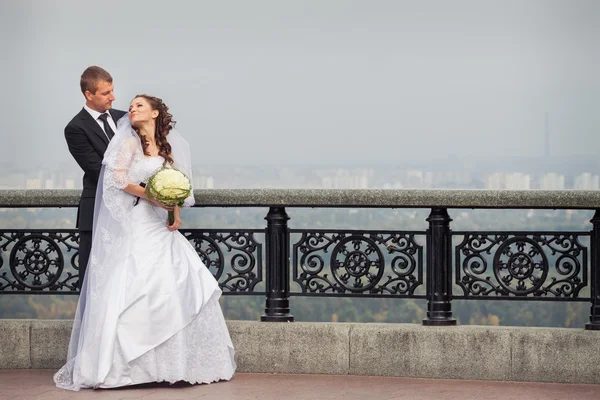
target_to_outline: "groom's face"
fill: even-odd
[[[95,93],[91,93],[90,91],[86,91],[85,96],[86,94],[87,103],[89,107],[98,112],[103,113],[108,110],[112,108],[112,103],[115,99],[114,92],[114,84],[104,81],[99,81],[96,89]]]

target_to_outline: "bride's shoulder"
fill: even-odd
[[[140,142],[137,138],[133,137],[127,137],[129,138],[124,138],[122,141],[121,148],[125,148],[130,151],[134,152],[141,148]]]

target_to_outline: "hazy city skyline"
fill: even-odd
[[[195,163],[236,165],[270,163],[317,164],[328,161],[354,165],[383,161],[400,164],[406,160],[453,157],[544,156],[545,119],[548,114],[551,156],[596,155],[600,149],[600,115],[598,111],[600,56],[600,2],[593,0],[457,1],[313,1],[291,2],[269,1],[174,2],[144,1],[105,1],[97,4],[77,1],[0,0],[0,28],[3,60],[0,70],[5,78],[6,93],[2,98],[3,125],[0,158],[18,167],[38,163],[51,166],[66,163],[68,170],[80,171],[68,152],[63,133],[64,126],[81,108],[84,100],[78,88],[79,75],[89,65],[101,65],[111,72],[116,82],[116,108],[125,109],[134,94],[145,92],[162,97],[171,108],[180,129],[192,146]]]
[[[486,171],[479,168],[467,170],[436,170],[415,168],[387,167],[358,167],[350,168],[319,166],[281,166],[276,168],[267,166],[195,166],[193,177],[193,185],[195,189],[284,188],[325,189],[432,189],[449,188],[458,189],[529,190],[533,189],[554,190],[574,189],[579,190],[600,190],[600,174],[585,172],[573,170],[569,173],[545,172],[500,172]],[[77,173],[58,168],[52,169],[10,170],[8,174],[0,176],[0,189],[74,189],[81,188],[81,181]]]

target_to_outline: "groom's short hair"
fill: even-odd
[[[103,81],[110,83],[112,83],[113,79],[111,75],[107,71],[102,68],[98,66],[90,66],[82,73],[80,82],[81,92],[85,95],[86,90],[94,94],[97,90],[98,82]]]

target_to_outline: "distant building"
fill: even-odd
[[[504,173],[493,173],[495,174],[488,175],[486,179],[486,184],[485,188],[491,190],[500,190],[505,188],[506,178]]]
[[[26,189],[42,189],[42,180],[39,178],[31,178],[26,180]]]
[[[519,173],[506,174],[502,173],[493,173],[495,174],[488,175],[486,179],[486,189],[495,190],[527,190],[531,189],[531,176],[527,174]]]
[[[514,173],[506,175],[506,189],[511,190],[527,190],[531,189],[531,176],[527,174],[519,173]]]
[[[405,180],[404,185],[407,188],[422,188],[424,183],[424,175],[422,171],[420,170],[409,170],[406,172],[406,176]]]
[[[193,183],[194,189],[214,189],[214,178],[211,176],[198,176],[193,178]]]
[[[600,190],[600,175],[593,175],[590,173],[584,173],[575,177],[574,185],[574,189],[581,190]]]
[[[367,189],[369,184],[369,170],[362,170],[352,173],[349,171],[342,169],[336,169],[338,170],[331,171],[325,176],[321,177],[321,187],[325,189]]]
[[[565,190],[565,179],[564,175],[562,175],[555,173],[547,173],[540,178],[539,183],[539,188],[543,190]]]

